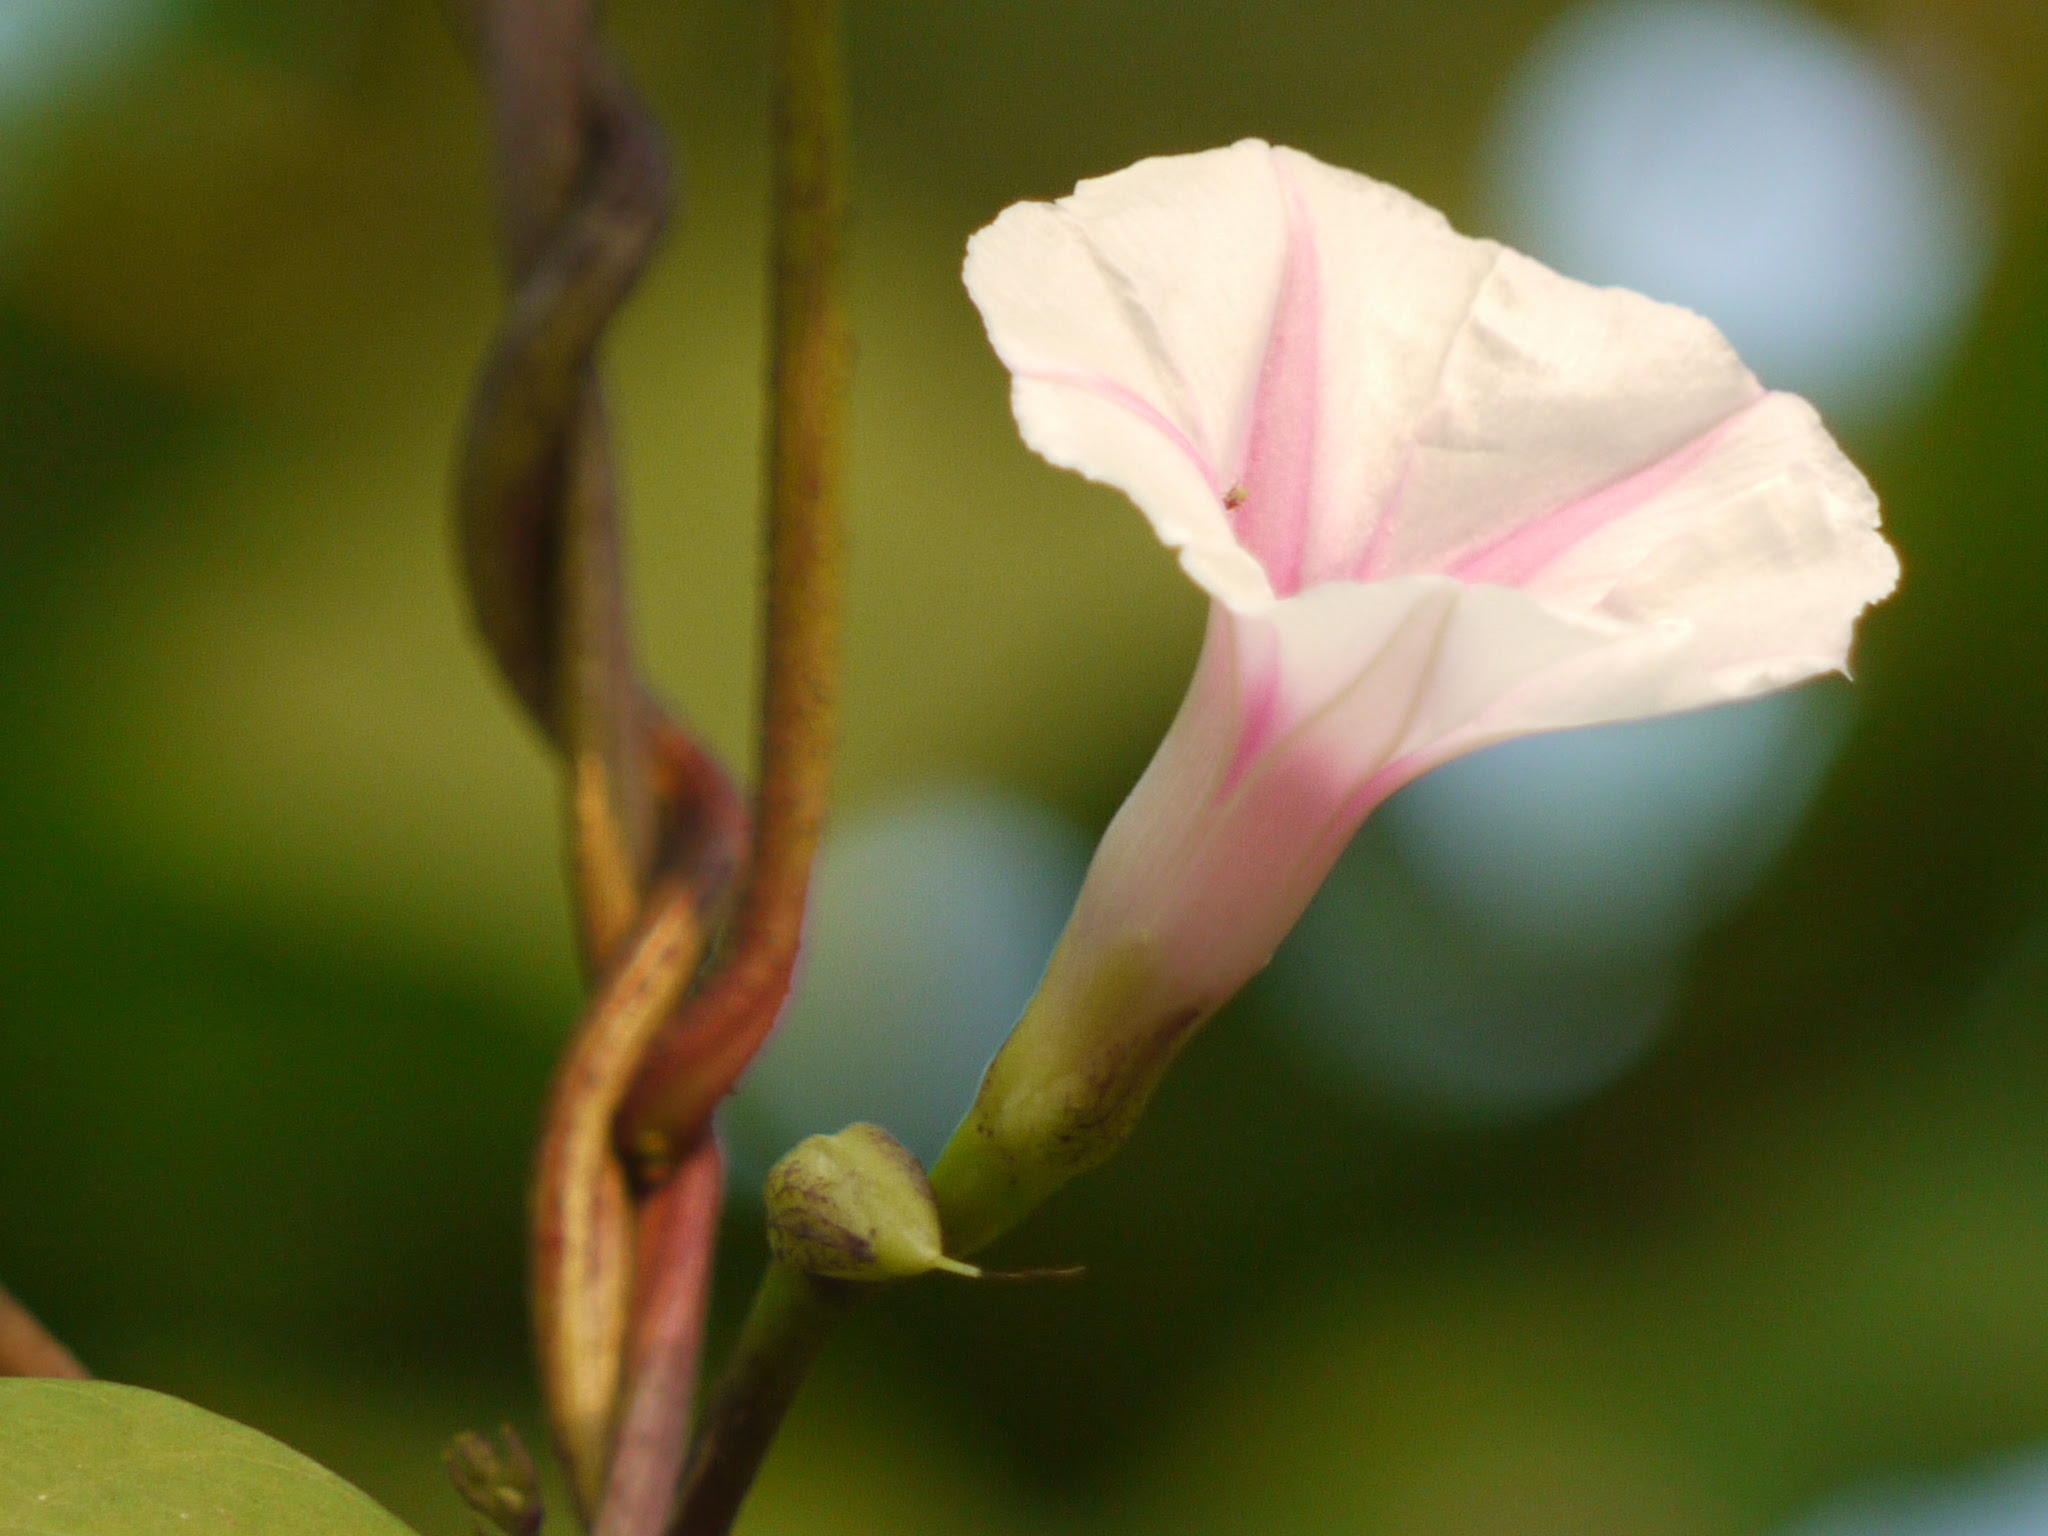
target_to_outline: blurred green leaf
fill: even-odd
[[[171,1397],[136,1388],[97,1382],[0,1380],[0,1443],[8,1448],[0,1464],[0,1532],[58,1536],[149,1536],[167,1532],[246,1531],[275,1536],[406,1536],[407,1528],[360,1491],[305,1457],[258,1432]]]

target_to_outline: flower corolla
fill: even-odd
[[[1898,579],[1872,491],[1802,398],[1764,389],[1709,321],[1628,291],[1584,286],[1493,242],[1460,236],[1440,214],[1392,187],[1259,141],[1138,163],[1055,202],[1016,204],[970,241],[964,279],[1013,382],[1012,407],[1026,443],[1049,461],[1125,491],[1211,601],[1207,635],[1187,697],[1156,756],[1106,832],[1041,988],[933,1176],[961,1250],[987,1239],[1122,1140],[1185,1035],[1268,961],[1364,817],[1398,788],[1455,755],[1527,733],[1689,710],[1845,669],[1854,620]]]

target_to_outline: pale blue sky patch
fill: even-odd
[[[1876,51],[1808,11],[1770,0],[1601,0],[1567,13],[1546,34],[1511,84],[1494,129],[1489,175],[1504,237],[1574,277],[1632,288],[1695,309],[1719,325],[1765,384],[1808,395],[1832,418],[1882,422],[1913,406],[1937,381],[1981,285],[1990,254],[1990,211],[1968,167]]]
[[[9,117],[50,104],[81,80],[119,63],[157,35],[174,6],[173,0],[0,0],[0,114]]]

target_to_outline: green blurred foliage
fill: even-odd
[[[497,304],[478,94],[429,0],[188,1],[128,57],[3,130],[17,161],[0,208],[0,692],[10,724],[0,765],[0,1273],[100,1369],[236,1415],[327,1461],[429,1534],[464,1528],[436,1455],[454,1429],[533,1419],[522,1329],[521,1188],[545,1073],[575,1003],[549,764],[489,674],[460,612],[443,506],[465,384]],[[770,1532],[1726,1533],[1762,1531],[1847,1478],[2048,1445],[2048,930],[2042,919],[2048,826],[2048,38],[2032,0],[1907,0],[1835,13],[1912,61],[1937,34],[1978,76],[1927,65],[1926,90],[2002,188],[2000,265],[1958,368],[1930,410],[1894,436],[1853,445],[1878,482],[1909,576],[1861,645],[1858,727],[1807,829],[1762,893],[1703,948],[1674,1039],[1596,1103],[1530,1126],[1431,1132],[1386,1121],[1315,1063],[1259,988],[1194,1046],[1128,1155],[1061,1196],[996,1261],[1091,1264],[1082,1287],[913,1286],[861,1316],[802,1405],[745,1529]],[[1169,717],[1199,633],[1199,603],[1118,498],[1043,468],[1019,446],[957,271],[962,240],[1003,204],[1151,154],[1257,132],[1403,183],[1474,227],[1474,157],[1502,78],[1556,7],[1547,0],[884,4],[853,6],[858,377],[846,806],[959,777],[1007,783],[1099,826]],[[672,133],[686,193],[666,253],[619,326],[609,362],[632,517],[639,626],[661,683],[736,763],[748,757],[762,288],[762,42],[754,6],[617,0],[613,30]],[[728,1303],[760,1261],[760,1235],[736,1216],[723,1259]]]

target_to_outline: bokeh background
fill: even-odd
[[[1567,7],[1541,0],[852,0],[858,373],[847,741],[801,998],[727,1124],[740,1170],[722,1257],[721,1329],[762,1259],[753,1181],[795,1136],[867,1116],[932,1151],[1036,974],[1089,847],[1169,718],[1199,640],[1199,601],[1124,503],[1030,458],[956,275],[963,238],[1005,204],[1153,154],[1261,135],[1391,180],[1574,273],[1694,305],[1722,323],[1769,382],[1811,392],[1880,489],[1907,583],[1864,627],[1856,680],[1711,715],[1499,749],[1425,780],[1370,825],[1275,966],[1193,1045],[1126,1155],[1071,1189],[1004,1246],[1014,1263],[1089,1263],[1079,1286],[912,1286],[861,1314],[806,1395],[742,1529],[770,1533],[1244,1533],[1255,1536],[2019,1536],[2048,1531],[2048,18],[2038,0],[1617,0]],[[99,1369],[238,1415],[328,1462],[431,1536],[464,1529],[436,1453],[457,1428],[534,1420],[522,1306],[521,1190],[545,1075],[576,1005],[550,766],[487,669],[458,603],[444,507],[462,394],[498,303],[479,95],[432,0],[0,0],[0,1273]],[[671,239],[610,347],[645,651],[668,694],[742,766],[752,683],[765,153],[761,8],[735,0],[614,0],[611,30],[671,132],[687,193]]]

